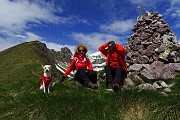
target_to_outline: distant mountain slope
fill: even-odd
[[[38,88],[39,78],[40,78],[42,73],[43,73],[42,66],[40,65],[49,64],[54,64],[55,61],[51,54],[48,52],[50,51],[46,46],[46,45],[38,41],[34,41],[32,42],[28,42],[12,47],[1,52],[0,53],[0,76],[1,74],[0,82],[1,82],[0,86],[0,90],[2,91],[6,91],[6,89],[15,90],[19,91],[20,90],[24,90],[28,91],[33,89],[37,89]],[[21,86],[16,86],[19,85],[20,82]]]

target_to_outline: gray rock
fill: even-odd
[[[155,52],[160,53],[164,52],[166,47],[166,45],[165,44],[161,44],[158,48],[155,49]]]
[[[164,79],[164,80],[166,79],[170,79],[174,78],[174,77],[176,73],[175,74],[175,69],[171,67],[166,64],[165,64],[162,62],[157,61],[153,62],[149,67],[148,70],[144,70],[140,72],[140,74],[143,78],[151,80],[155,80]]]
[[[171,91],[171,89],[169,88],[165,88],[163,91],[166,93],[170,93]]]
[[[131,65],[128,69],[128,71],[140,71],[142,69],[143,65],[141,64],[135,64]]]
[[[172,67],[176,72],[180,72],[180,63],[171,63],[168,65],[171,69]]]
[[[163,81],[157,81],[152,84],[157,88],[168,88],[169,86]]]
[[[137,63],[141,64],[145,64],[149,62],[149,58],[145,55],[141,56],[138,56],[137,61]]]
[[[135,85],[132,79],[128,78],[126,78],[124,84],[126,86],[134,86]]]
[[[156,82],[154,82],[153,85],[156,89],[162,88],[163,87]]]
[[[156,88],[152,85],[149,83],[144,83],[146,84],[141,84],[137,86],[137,87],[139,91],[146,90],[156,90]]]

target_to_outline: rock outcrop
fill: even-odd
[[[65,47],[63,47],[63,49],[62,47],[60,51],[56,51],[52,49],[51,48],[51,52],[56,60],[56,61],[65,63],[69,64],[71,62],[72,54],[72,53],[69,48]]]
[[[177,37],[175,35],[171,30],[169,26],[158,12],[148,12],[144,15],[142,15],[137,18],[137,23],[138,24],[134,25],[133,33],[129,39],[126,45],[127,53],[126,60],[129,72],[128,77],[128,79],[134,81],[138,80],[143,81],[148,79],[149,80],[160,80],[169,79],[173,78],[176,74],[178,72],[180,72],[180,45],[179,45]]]
[[[37,46],[34,48],[34,51],[40,55],[43,59],[47,60],[47,61],[46,65],[47,64],[55,65],[55,60],[54,56],[50,50],[51,49],[48,49],[45,43],[41,43],[40,41],[36,40],[37,41],[32,41],[33,44]]]

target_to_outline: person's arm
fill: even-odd
[[[87,62],[88,68],[91,72],[93,69],[92,64],[90,60],[88,58]]]
[[[75,61],[76,63],[76,58],[73,58],[69,66],[63,75],[65,77],[74,69]]]
[[[127,73],[128,72],[125,61],[124,62],[126,51],[126,50],[122,45],[118,44],[116,44],[116,47],[120,55],[119,57],[120,63],[121,61],[122,66],[126,72]]]
[[[122,45],[118,44],[116,44],[116,47],[121,56],[124,58],[125,54],[126,54],[126,50],[125,49]]]
[[[99,51],[106,56],[107,56],[107,49],[105,49],[108,45],[108,43],[106,43],[104,44],[99,47]]]

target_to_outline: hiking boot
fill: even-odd
[[[94,84],[90,82],[87,84],[87,87],[93,89],[97,89],[98,87],[98,85],[96,84]]]
[[[94,89],[97,89],[98,88],[98,84],[94,84]]]
[[[113,92],[112,85],[112,83],[109,83],[107,88],[106,91],[111,92]]]
[[[75,78],[71,77],[67,80],[72,81],[74,81],[74,79]]]
[[[118,83],[115,83],[115,84],[113,88],[114,92],[118,92],[120,89],[120,87]]]

